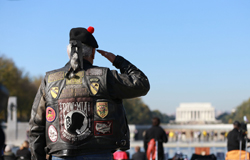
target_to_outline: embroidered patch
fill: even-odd
[[[48,83],[49,83],[60,80],[64,79],[64,72],[62,71],[58,72],[57,72],[49,75],[48,78]]]
[[[90,78],[90,82],[98,82],[100,80],[97,78]]]
[[[49,138],[52,142],[56,142],[57,141],[58,135],[57,136],[58,133],[56,129],[53,125],[50,125],[48,129],[48,134]]]
[[[88,96],[89,94],[88,90],[86,89],[88,88],[75,88],[71,87],[73,88],[64,88],[62,91],[60,95],[60,99],[63,98],[68,98],[79,97]]]
[[[74,88],[64,88],[61,93],[60,95],[60,99],[63,98],[73,98],[74,96]]]
[[[93,135],[93,123],[92,125],[93,119],[93,101],[91,97],[81,97],[83,98],[78,98],[62,99],[58,100],[59,112],[59,113],[60,135],[61,139],[66,142],[68,142],[74,144],[79,144],[83,143],[83,141]]]
[[[93,95],[96,95],[98,93],[99,89],[99,83],[95,82],[92,82],[90,85],[90,89]]]
[[[46,110],[46,120],[49,122],[53,122],[54,121],[56,117],[56,113],[54,109],[51,107],[47,107]]]
[[[102,118],[105,118],[108,114],[108,102],[97,102],[96,105],[96,111],[98,115]]]
[[[102,69],[94,68],[87,70],[86,75],[100,76],[103,74]]]
[[[94,130],[94,135],[96,136],[109,135],[113,134],[113,121],[95,121],[94,124],[95,129]]]
[[[76,73],[76,77],[75,78],[67,79],[66,78],[66,83],[67,85],[78,84],[82,84],[82,79],[84,76],[84,71],[78,71],[80,72]]]
[[[50,91],[52,97],[55,98],[57,97],[59,89],[57,88],[59,87],[52,87]]]
[[[88,95],[88,91],[87,88],[75,88],[75,97],[80,97],[87,96]]]

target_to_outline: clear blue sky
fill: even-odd
[[[181,102],[210,102],[218,110],[232,110],[250,97],[250,23],[250,0],[166,0],[162,1],[136,0],[93,0],[89,1],[81,0],[42,0],[38,1],[30,0],[0,0],[0,55],[4,54],[15,62],[18,67],[29,73],[30,77],[42,75],[47,71],[62,67],[68,60],[66,49],[69,38],[70,28],[94,26],[95,30],[94,35],[98,42],[99,48],[123,56],[145,72],[151,84],[151,89],[147,95],[143,97],[143,101],[148,105],[151,110],[157,109],[164,113],[174,113]],[[115,69],[108,61],[97,54],[94,64],[102,66],[106,66]]]

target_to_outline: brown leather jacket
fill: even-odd
[[[63,68],[47,72],[45,77],[40,86],[34,101],[32,108],[30,123],[30,147],[32,155],[32,160],[44,160],[47,154],[58,156],[73,156],[109,152],[113,152],[118,149],[124,150],[129,149],[129,131],[125,112],[122,103],[122,99],[131,98],[146,95],[150,88],[149,81],[142,71],[141,71],[128,61],[120,56],[116,56],[115,60],[113,64],[116,68],[120,69],[121,74],[114,70],[110,70],[106,68],[94,66],[87,61],[84,61],[84,69],[77,72],[76,77],[70,80],[64,77],[70,66],[69,62]]]

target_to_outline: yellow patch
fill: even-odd
[[[64,79],[64,72],[62,71],[54,73],[53,73],[48,76],[48,83],[49,83],[60,80]]]
[[[98,93],[99,87],[99,83],[95,82],[93,82],[90,84],[90,88],[93,95],[96,95]]]
[[[97,102],[96,105],[96,111],[98,115],[102,118],[105,118],[108,114],[108,102]]]
[[[52,87],[50,91],[51,94],[53,98],[56,98],[58,94],[59,89],[57,88],[59,87]]]
[[[75,78],[67,79],[66,80],[66,85],[78,84],[82,84],[82,79],[84,76],[84,71],[78,71],[80,72],[76,73],[76,77]]]

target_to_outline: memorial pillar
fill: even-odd
[[[204,111],[201,111],[201,120],[204,120]]]
[[[176,119],[178,122],[179,118],[179,111],[177,111],[176,114]]]
[[[11,96],[13,97],[9,97],[7,109],[7,115],[8,115],[7,120],[7,124],[6,141],[7,141],[12,144],[14,144],[18,137],[17,136],[17,97],[15,97]]]

